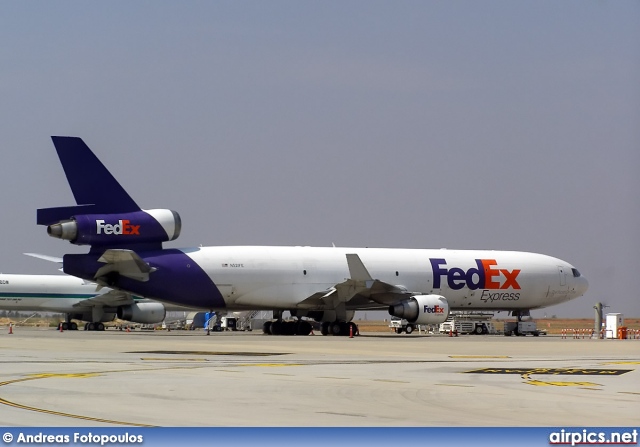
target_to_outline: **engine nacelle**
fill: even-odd
[[[77,245],[112,245],[163,242],[177,239],[181,230],[181,218],[177,212],[165,209],[156,209],[152,210],[142,210],[128,213],[116,214],[94,214],[76,215],[67,220],[52,224],[47,227],[47,231],[50,236],[66,240]]]
[[[117,307],[117,317],[120,319],[136,323],[149,324],[161,323],[165,319],[166,311],[164,305],[157,302],[151,303],[138,303],[131,305]]]
[[[389,307],[389,313],[393,316],[405,319],[410,323],[425,324],[439,324],[445,322],[449,315],[449,306],[446,298],[440,295],[416,295]]]

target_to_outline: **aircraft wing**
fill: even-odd
[[[84,299],[75,304],[73,307],[78,308],[101,307],[115,307],[132,304],[136,303],[131,294],[121,291],[111,290],[107,292],[90,298]]]
[[[319,308],[334,307],[339,303],[344,303],[348,307],[356,306],[360,307],[368,305],[372,308],[380,308],[394,304],[412,295],[409,291],[402,287],[394,285],[372,278],[358,254],[346,254],[350,275],[344,282],[337,284],[333,287],[322,292],[315,293],[297,305],[302,308]]]

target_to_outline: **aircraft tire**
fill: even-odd
[[[309,322],[301,320],[297,322],[295,329],[295,335],[308,335],[311,333],[312,327],[310,323]]]
[[[272,335],[271,330],[272,321],[266,321],[263,325],[263,334],[268,335]]]
[[[483,333],[483,329],[482,326],[476,326],[474,330],[474,333],[477,335],[481,335]]]
[[[96,326],[96,330],[99,331],[104,331],[105,329],[105,327],[103,323],[97,323]]]
[[[329,334],[329,330],[331,323],[329,322],[322,322],[321,330],[321,334],[324,336],[326,336]]]
[[[341,323],[339,322],[335,322],[330,324],[330,333],[335,336],[337,336],[342,335],[343,329],[342,331]]]
[[[70,330],[78,330],[78,326],[77,323],[73,322],[71,322],[70,325]]]
[[[271,323],[271,334],[274,335],[281,335],[283,334],[282,325],[282,321],[275,321]]]
[[[399,328],[395,328],[396,335],[397,334],[401,334],[403,331],[401,327],[397,327]]]
[[[297,326],[295,321],[286,321],[288,322],[284,322],[284,335],[296,335],[296,330]]]
[[[89,331],[94,331],[95,329],[96,324],[92,323],[93,322],[87,324],[86,329]]]
[[[410,324],[406,326],[405,331],[407,334],[411,334],[413,332],[414,328],[414,326]]]

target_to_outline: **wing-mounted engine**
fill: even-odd
[[[393,316],[405,319],[410,323],[425,324],[439,324],[444,322],[449,316],[449,306],[445,297],[438,295],[415,295],[409,298],[389,307],[389,314]]]
[[[180,235],[181,227],[181,219],[177,212],[165,209],[155,209],[153,210],[141,210],[127,213],[111,214],[77,214],[68,219],[48,225],[47,231],[50,236],[66,240],[76,245],[109,246],[118,246],[139,244],[158,243],[175,240]]]
[[[120,319],[136,323],[149,324],[161,323],[165,318],[166,310],[163,304],[155,302],[152,303],[136,303],[131,305],[121,306],[117,308],[117,317]]]

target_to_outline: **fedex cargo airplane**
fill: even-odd
[[[133,296],[129,293],[105,288],[98,291],[95,284],[72,276],[62,275],[0,274],[0,310],[19,311],[59,312],[66,314],[66,320],[63,324],[63,329],[77,330],[77,323],[71,319],[87,321],[83,329],[102,331],[105,327],[103,323],[111,321],[117,318],[134,323],[152,324],[163,322],[167,310],[162,303]]]
[[[161,243],[174,240],[180,235],[181,221],[177,212],[164,209],[142,210],[79,137],[52,137],[77,205],[38,210],[37,223],[46,226],[50,236],[89,246],[88,254],[66,254],[63,259],[63,272],[121,291],[179,305],[210,310],[273,310],[275,321],[265,324],[264,331],[271,334],[309,334],[312,326],[300,317],[310,317],[322,323],[322,334],[347,335],[355,325],[351,321],[356,310],[387,309],[390,314],[417,324],[435,324],[445,321],[451,310],[475,310],[508,311],[519,318],[529,314],[529,310],[558,304],[583,295],[588,287],[587,281],[574,266],[560,259],[540,254],[512,251],[250,246],[202,247],[179,249],[164,249]],[[282,311],[290,311],[299,321],[287,322],[282,320]]]

